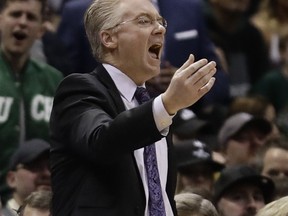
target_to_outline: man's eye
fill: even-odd
[[[144,18],[146,17],[142,17],[138,19],[138,24],[142,25],[146,25],[151,24],[151,19],[147,18],[148,17]]]
[[[19,11],[13,11],[15,12],[11,12],[10,15],[12,17],[16,18],[21,17],[22,13]]]

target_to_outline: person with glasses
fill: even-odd
[[[164,215],[168,216],[177,215],[174,197],[176,185],[177,172],[169,129],[174,115],[181,109],[192,105],[210,90],[215,82],[216,63],[203,59],[195,62],[192,53],[183,65],[176,72],[167,90],[155,98],[150,99],[145,88],[145,82],[160,73],[161,57],[167,24],[149,0],[95,0],[86,11],[84,21],[86,31],[94,57],[101,63],[92,73],[75,73],[68,76],[60,83],[55,96],[50,122],[51,136],[52,140],[50,158],[53,196],[52,203],[52,215],[78,216],[103,215],[117,216],[122,215]]]
[[[32,192],[37,191],[51,191],[51,181],[49,165],[49,155],[50,145],[45,141],[41,139],[32,139],[22,143],[12,156],[10,160],[9,166],[9,170],[6,177],[7,185],[13,190],[12,195],[3,208],[3,216],[17,216],[17,211],[24,201]]]

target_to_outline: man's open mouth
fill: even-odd
[[[17,31],[19,32],[14,32],[13,35],[17,40],[23,40],[27,38],[27,34],[26,34],[23,32]]]
[[[149,49],[149,52],[153,58],[159,59],[159,55],[162,45],[160,44],[156,44],[152,45]]]

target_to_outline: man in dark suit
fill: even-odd
[[[173,117],[178,110],[192,105],[211,89],[215,81],[216,63],[203,59],[194,62],[194,56],[190,55],[187,61],[176,72],[169,87],[165,92],[154,99],[144,102],[144,97],[138,98],[138,88],[145,89],[145,82],[160,73],[160,61],[166,29],[166,21],[162,18],[149,0],[95,0],[88,9],[85,18],[85,29],[95,57],[101,64],[92,73],[82,73],[69,75],[60,84],[55,97],[51,117],[51,167],[53,196],[52,203],[52,216],[97,216],[164,215],[168,216],[177,215],[174,200],[174,194],[176,183],[176,169],[173,157],[173,147],[168,134]],[[157,190],[156,197],[151,187],[150,180],[155,180],[154,185]],[[147,157],[158,164],[146,164]],[[150,177],[150,170],[155,170],[154,176]],[[154,145],[154,150],[146,154]]]

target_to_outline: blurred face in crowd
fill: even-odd
[[[228,140],[226,146],[226,148],[224,152],[226,160],[227,165],[243,164],[247,164],[248,163],[254,158],[256,153],[260,146],[262,146],[265,142],[268,136],[268,135],[264,134],[256,128],[254,128],[248,127],[250,128],[245,128],[240,131],[235,135]]]
[[[2,11],[0,15],[0,21],[1,43],[1,47],[4,52],[8,57],[12,56],[17,57],[28,56],[30,48],[35,40],[41,37],[43,33],[44,29],[42,23],[42,19],[41,10],[42,6],[40,2],[36,0],[18,1],[9,1],[6,6]]]
[[[243,183],[243,184],[233,186],[232,188],[227,190],[218,201],[217,206],[220,216],[254,216],[260,208],[262,208],[265,204],[262,191],[256,185],[248,184]]]
[[[288,151],[280,148],[272,147],[274,148],[270,148],[266,153],[263,159],[263,165],[262,174],[269,177],[273,179],[287,178],[288,181]]]
[[[32,192],[38,190],[51,190],[50,174],[49,165],[48,155],[39,158],[29,164],[24,165],[19,163],[15,171],[9,171],[7,177],[7,183],[15,192],[14,194],[17,201],[21,204],[26,197]]]
[[[131,78],[136,84],[140,85],[160,72],[160,61],[161,53],[164,41],[164,35],[166,31],[161,17],[150,1],[136,0],[134,1],[122,0],[117,11],[120,15],[119,21],[117,25],[107,30],[103,30],[101,34],[102,42],[108,51],[107,58],[109,63],[116,66],[118,68]],[[138,72],[134,72],[136,68]]]
[[[214,173],[211,167],[207,164],[202,163],[204,164],[199,164],[195,165],[187,166],[183,172],[181,170],[180,180],[182,184],[185,187],[196,188],[200,189],[201,188],[205,190],[209,191],[212,189],[213,181],[213,175]]]

